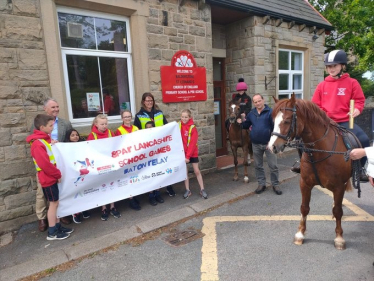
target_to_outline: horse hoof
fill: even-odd
[[[249,182],[249,178],[248,177],[244,177],[244,182],[247,183]]]
[[[336,238],[334,241],[335,248],[338,250],[345,250],[346,248],[345,244],[345,240],[341,238]]]
[[[304,240],[303,239],[295,238],[294,239],[294,244],[300,246],[302,245]]]

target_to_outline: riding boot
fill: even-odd
[[[300,161],[296,161],[293,165],[293,168],[292,166],[291,171],[295,173],[300,174]],[[297,149],[299,156],[300,160],[302,156],[302,151],[301,149]]]
[[[360,178],[360,182],[368,182],[369,180],[367,175],[362,171],[361,170]]]

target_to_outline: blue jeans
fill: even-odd
[[[265,153],[268,165],[270,169],[270,174],[271,182],[272,186],[279,186],[279,173],[277,165],[277,156],[271,152],[272,151],[266,149],[266,145],[260,144],[256,144],[252,143],[253,155],[255,166],[255,172],[257,180],[259,185],[264,186],[266,186],[266,179],[265,172],[263,166],[263,157],[264,153]]]

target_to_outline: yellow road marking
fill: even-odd
[[[255,221],[299,221],[302,216],[291,216],[275,215],[273,216],[218,216],[203,218],[203,224],[202,231],[205,235],[203,238],[202,253],[201,276],[201,281],[219,281],[218,268],[217,243],[216,224],[222,222],[232,222]],[[366,222],[374,222],[374,217],[349,201],[343,198],[343,205],[345,206],[356,214],[355,216],[343,216],[342,221]],[[308,221],[333,221],[332,215],[308,215]],[[324,188],[315,187],[331,197],[332,197],[332,193]]]

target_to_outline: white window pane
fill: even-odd
[[[302,70],[302,54],[300,53],[292,53],[291,56],[291,63],[292,67],[291,70]]]
[[[300,74],[294,74],[293,77],[293,88],[291,89],[296,90],[301,90],[302,88],[302,75]]]
[[[298,99],[302,99],[302,93],[295,93],[295,97]]]
[[[289,70],[289,52],[287,51],[279,51],[279,69],[282,70]]]
[[[279,100],[284,99],[288,99],[289,98],[289,94],[280,94],[278,95],[278,99],[281,99]]]
[[[280,74],[279,77],[279,90],[289,90],[289,74]]]

